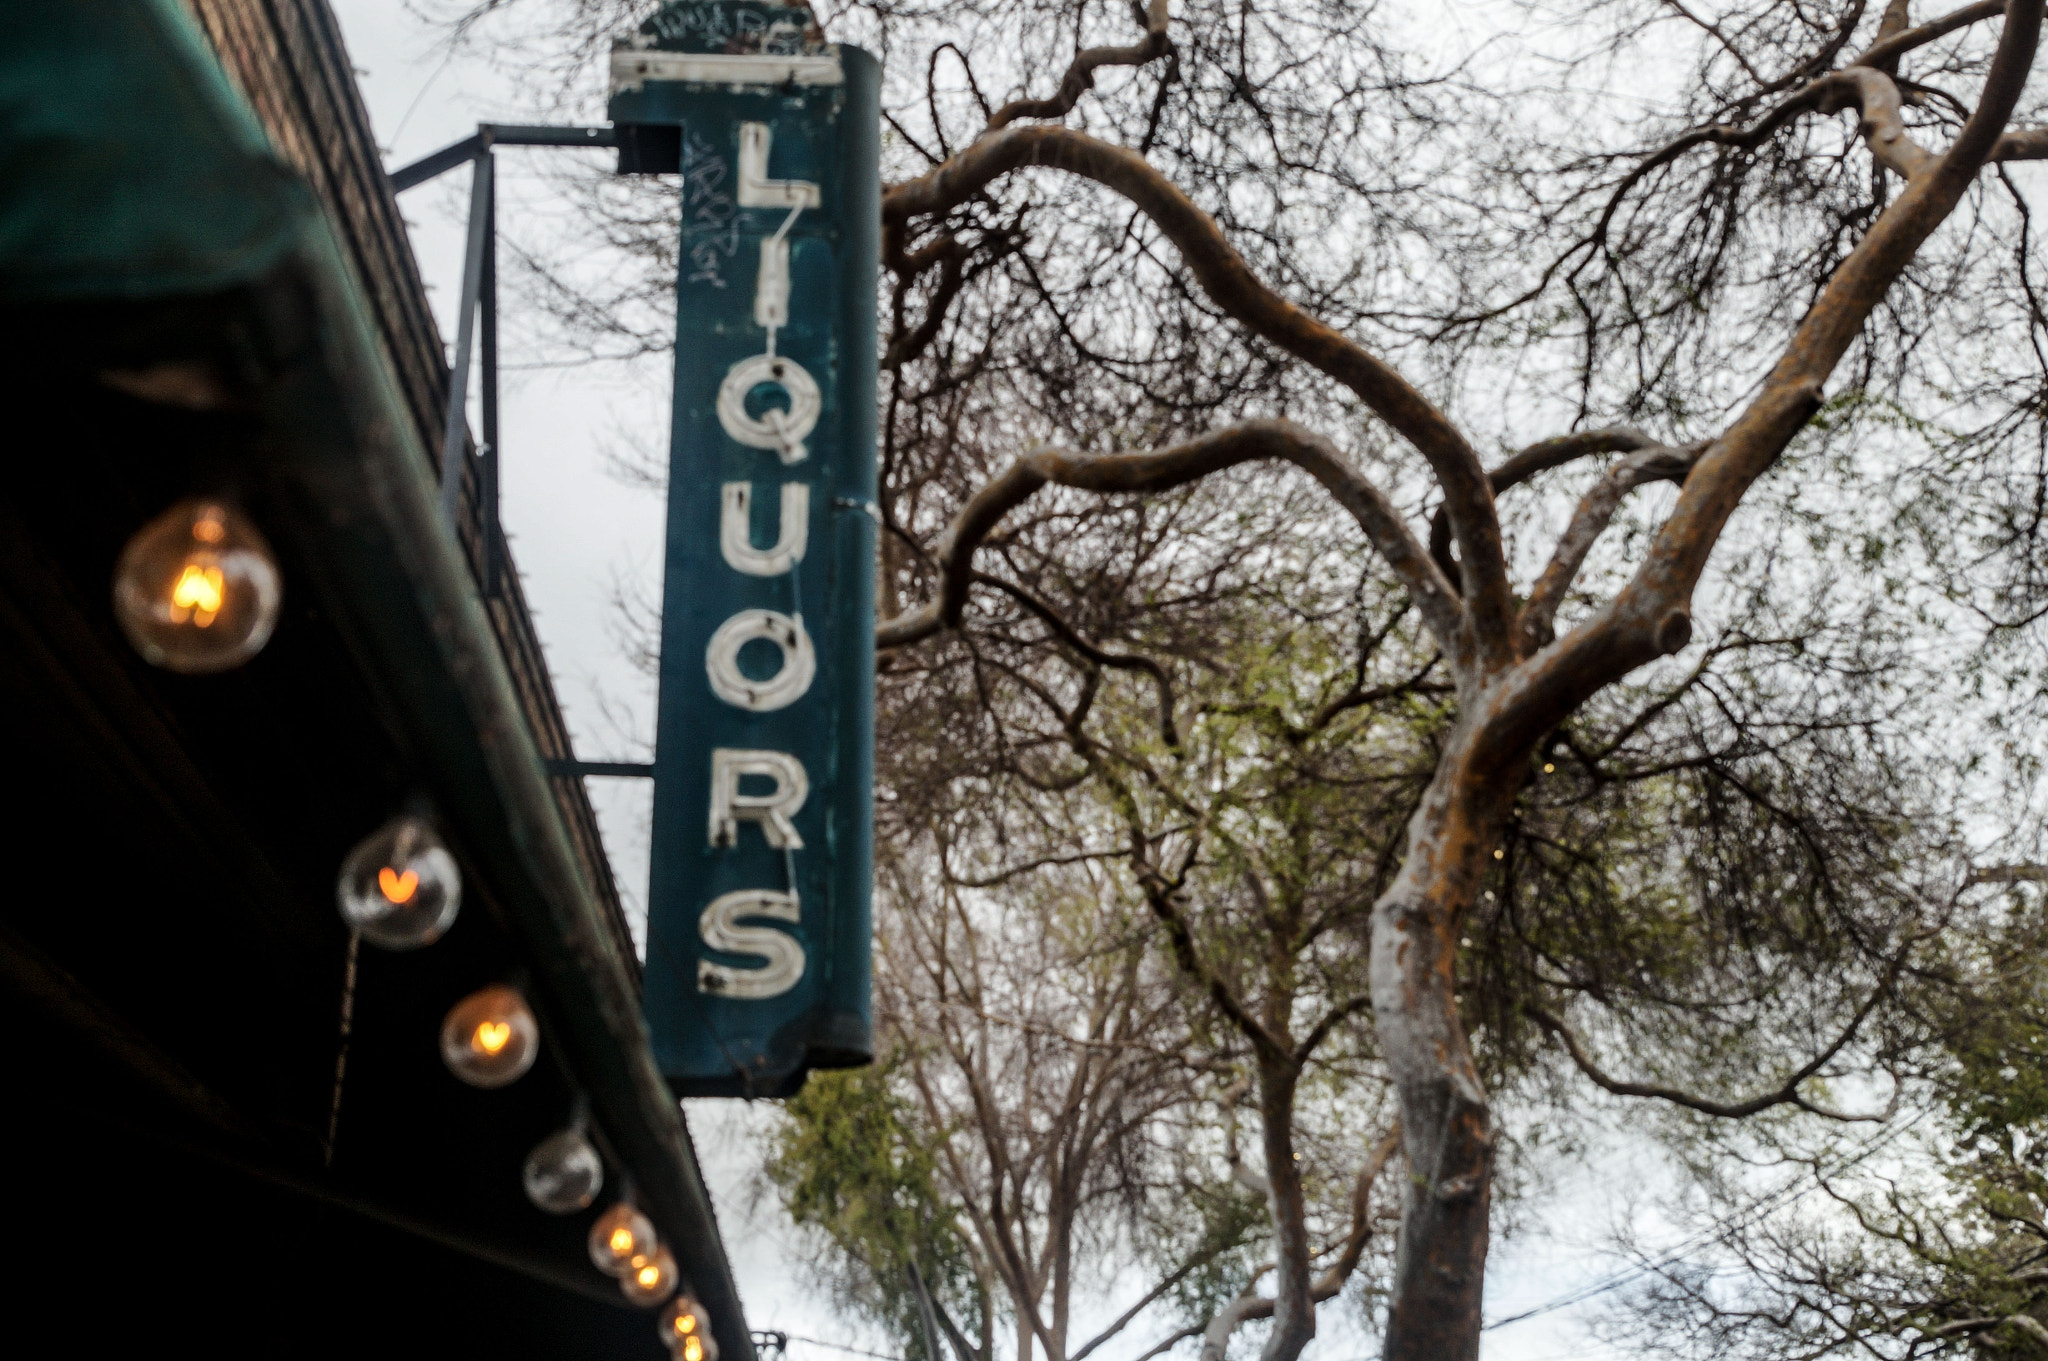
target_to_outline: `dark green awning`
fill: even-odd
[[[21,302],[69,298],[140,299],[218,291],[264,274],[301,240],[314,206],[310,193],[272,154],[261,131],[180,12],[173,5],[67,0],[0,6],[0,301]]]

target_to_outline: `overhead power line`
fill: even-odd
[[[1578,1304],[1618,1288],[1654,1272],[1659,1272],[1725,1235],[1730,1230],[1753,1222],[1806,1188],[1808,1178],[1801,1177],[1753,1201],[1746,1209],[1665,1251],[1654,1260],[1623,1269],[1525,1311],[1483,1324],[1482,1331],[1491,1331]],[[1845,1155],[1827,1174],[1837,1174],[1867,1159],[1918,1122],[1914,1120],[1881,1133],[1852,1154]]]
[[[875,1361],[909,1361],[909,1358],[867,1350],[792,1333],[785,1333],[789,1340],[811,1344],[846,1353],[875,1359]]]

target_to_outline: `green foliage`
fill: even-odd
[[[956,1225],[936,1183],[932,1146],[917,1129],[914,1110],[892,1088],[895,1062],[859,1070],[816,1074],[786,1108],[765,1168],[795,1222],[819,1233],[831,1247],[818,1264],[840,1305],[888,1330],[909,1357],[941,1361],[928,1355],[909,1269],[914,1262],[933,1294],[970,1333],[978,1326],[981,1301]]]
[[[2003,933],[1985,949],[1979,985],[1953,1002],[1947,1018],[1950,1030],[1948,1048],[1954,1063],[1945,1097],[1963,1142],[2006,1159],[2020,1158],[2028,1147],[2048,1136],[2048,969],[2041,906],[2018,904]]]
[[[1946,1012],[1950,1066],[1941,1076],[1942,1098],[1955,1128],[1948,1172],[1966,1207],[1959,1217],[1971,1232],[1949,1232],[1940,1239],[1945,1251],[1928,1254],[1940,1269],[1951,1316],[2006,1317],[2023,1313],[2048,1324],[2048,1293],[2041,1279],[2048,1250],[2048,1078],[2048,914],[2039,893],[2015,889],[1976,959],[1965,961],[1967,988],[1956,991]],[[1976,1350],[1989,1355],[2035,1355],[2040,1347],[2007,1328],[1987,1332],[1975,1340]]]
[[[1265,1205],[1231,1184],[1190,1183],[1181,1202],[1182,1209],[1201,1226],[1191,1251],[1183,1249],[1183,1256],[1202,1264],[1180,1279],[1168,1295],[1179,1318],[1190,1324],[1206,1321],[1243,1290],[1257,1268],[1271,1233]],[[1156,1273],[1163,1276],[1179,1265],[1161,1262]]]

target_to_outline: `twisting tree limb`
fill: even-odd
[[[1888,0],[1885,11],[1881,18],[1872,52],[1906,32],[1911,25],[1910,0]],[[1897,76],[1898,55],[1894,53],[1883,54],[1873,60],[1868,51],[1858,59],[1860,63],[1870,65],[1890,75]]]
[[[1486,746],[1502,752],[1523,752],[1587,697],[1654,657],[1676,651],[1691,639],[1690,596],[1727,521],[1752,483],[1773,464],[1821,405],[1823,385],[1878,304],[1930,235],[1947,219],[1995,147],[2020,97],[2037,47],[2042,19],[2041,0],[2013,0],[1977,106],[1947,152],[1886,207],[1831,276],[1751,403],[1701,455],[1635,577],[1597,615],[1517,669],[1487,719]]]
[[[1495,497],[1539,474],[1586,456],[1615,452],[1630,452],[1652,446],[1657,442],[1634,426],[1620,425],[1570,433],[1547,439],[1522,449],[1487,474]],[[1441,508],[1431,518],[1430,555],[1452,583],[1460,582],[1459,565],[1452,559],[1449,521]]]
[[[932,172],[884,192],[884,229],[951,209],[1005,174],[1031,165],[1055,168],[1087,178],[1123,196],[1147,216],[1178,249],[1198,284],[1220,309],[1259,336],[1343,384],[1425,457],[1438,483],[1464,568],[1472,638],[1468,644],[1461,629],[1438,638],[1463,671],[1473,644],[1489,669],[1512,661],[1511,603],[1500,529],[1487,477],[1474,448],[1455,425],[1392,367],[1325,323],[1285,300],[1257,279],[1214,221],[1175,185],[1135,153],[1064,127],[1010,127],[987,135]]]
[[[1915,142],[1906,132],[1898,87],[1889,74],[1869,66],[1853,66],[1813,82],[1816,111],[1826,114],[1854,106],[1860,113],[1859,131],[1877,161],[1909,180],[1932,166],[1937,158]]]
[[[1631,190],[1651,174],[1698,146],[1711,145],[1740,150],[1753,150],[1802,112],[1833,113],[1852,106],[1860,112],[1859,130],[1878,161],[1909,180],[1939,160],[1906,135],[1898,89],[1883,63],[1919,43],[1906,41],[1923,30],[1915,30],[1890,42],[1877,44],[1848,67],[1818,77],[1786,97],[1748,127],[1719,124],[1690,129],[1639,161],[1615,186],[1592,232],[1557,263],[1579,251],[1587,251],[1586,259],[1573,269],[1574,276],[1586,267],[1609,236],[1612,223]],[[1991,12],[1999,12],[2003,5],[1992,5]],[[1932,41],[1938,32],[1920,41]]]
[[[1049,483],[1094,492],[1160,491],[1257,457],[1291,462],[1309,471],[1344,502],[1415,602],[1457,676],[1460,694],[1431,779],[1413,807],[1405,858],[1372,910],[1372,988],[1382,1053],[1400,1098],[1409,1171],[1385,1352],[1398,1359],[1476,1356],[1495,1143],[1489,1103],[1458,1005],[1458,928],[1496,856],[1533,747],[1598,691],[1690,640],[1692,595],[1733,512],[1820,408],[1825,385],[1918,252],[1952,214],[1988,160],[2048,153],[2048,134],[2006,130],[2038,48],[2042,0],[2011,0],[2007,5],[1974,5],[1914,29],[1903,5],[1892,5],[1875,44],[1846,69],[1812,75],[1845,50],[1838,40],[1799,64],[1790,82],[1736,102],[1744,125],[1697,128],[1645,157],[1613,188],[1592,235],[1558,258],[1557,271],[1615,250],[1605,236],[1634,187],[1694,147],[1751,151],[1804,115],[1856,108],[1871,155],[1904,185],[1841,225],[1862,235],[1832,271],[1752,398],[1702,451],[1665,451],[1617,434],[1605,448],[1631,456],[1585,499],[1518,622],[1508,585],[1492,477],[1453,423],[1380,358],[1270,290],[1194,202],[1138,154],[1062,127],[998,126],[924,176],[892,188],[884,198],[884,222],[898,254],[913,224],[931,231],[1005,175],[1034,166],[1063,170],[1124,197],[1170,241],[1205,298],[1248,332],[1342,384],[1424,455],[1443,493],[1446,539],[1460,550],[1456,584],[1376,489],[1341,461],[1328,442],[1281,421],[1249,423],[1158,452],[1088,458],[1060,451],[1032,451],[973,497],[940,540],[936,599],[881,629],[880,646],[902,646],[959,620],[973,579],[972,555],[1009,512]],[[1939,155],[1908,137],[1895,67],[1907,52],[2002,11],[2005,17],[1977,104]],[[1679,497],[1632,579],[1593,617],[1534,651],[1621,496],[1648,476],[1684,476]],[[1840,1056],[1885,990],[1878,989],[1832,1046],[1777,1090],[1747,1101],[1719,1102],[1672,1089],[1621,1081],[1599,1070],[1560,1019],[1533,1012],[1582,1070],[1607,1090],[1668,1100],[1723,1117],[1788,1105],[1844,1120],[1802,1097],[1799,1087]],[[1130,853],[1155,912],[1184,947],[1188,862],[1173,867],[1133,821]],[[1286,1020],[1260,1027],[1234,1017],[1265,1067],[1284,1069]],[[1078,744],[1094,672],[1070,711],[1039,689]],[[1575,454],[1554,449],[1527,453],[1530,465]],[[1261,1306],[1255,1297],[1232,1302],[1239,1321]],[[1301,1292],[1279,1289],[1279,1323]]]
[[[880,625],[875,638],[878,650],[904,646],[959,623],[972,577],[972,555],[1006,514],[1048,484],[1104,493],[1157,491],[1178,487],[1240,463],[1265,460],[1289,462],[1317,478],[1352,516],[1410,593],[1429,626],[1448,649],[1461,634],[1462,616],[1449,584],[1382,491],[1356,470],[1329,440],[1287,421],[1256,421],[1234,426],[1158,452],[1090,457],[1045,448],[1027,455],[980,489],[959,512],[933,554],[943,574],[940,595],[926,606]]]
[[[1993,150],[1991,159],[1999,161],[2048,159],[2048,129],[2032,128],[2014,130],[2003,135]]]
[[[1967,882],[1971,885],[1991,883],[2048,882],[2048,865],[2026,863],[1985,867],[1971,870]]]
[[[1073,109],[1084,92],[1092,89],[1096,70],[1108,66],[1143,66],[1165,54],[1169,50],[1168,25],[1168,0],[1150,0],[1149,7],[1139,13],[1147,31],[1139,43],[1122,47],[1100,47],[1085,49],[1076,54],[1061,82],[1057,94],[1049,98],[1011,100],[989,117],[987,131],[994,131],[1022,118],[1061,118]]]
[[[1272,1317],[1276,1301],[1272,1298],[1258,1294],[1255,1289],[1248,1288],[1221,1307],[1201,1331],[1202,1344],[1197,1354],[1197,1361],[1220,1361],[1225,1356],[1229,1340],[1245,1322]]]
[[[1756,148],[1802,112],[1834,113],[1855,106],[1862,115],[1860,131],[1879,160],[1908,179],[1935,159],[1907,137],[1900,111],[1900,95],[1890,75],[1869,65],[1854,65],[1819,77],[1789,95],[1747,127],[1718,124],[1689,130],[1641,160],[1616,187],[1590,239],[1597,243],[1606,239],[1612,220],[1630,190],[1645,177],[1695,147],[1712,144],[1742,151]]]
[[[2001,15],[2006,7],[2005,0],[1980,0],[1918,27],[1886,32],[1892,20],[1890,11],[1881,25],[1878,41],[1856,58],[1852,65],[1869,66],[1888,71],[1904,53],[1930,43],[1959,29]],[[1895,9],[1903,15],[1902,7],[1895,5]]]
[[[1521,615],[1520,627],[1527,650],[1533,652],[1553,640],[1555,615],[1592,546],[1607,527],[1625,495],[1637,487],[1658,481],[1682,482],[1706,446],[1704,441],[1680,447],[1658,446],[1641,449],[1620,462],[1583,497],[1571,521],[1554,548],[1550,561],[1536,582]]]
[[[2016,1313],[2004,1319],[2003,1323],[2025,1334],[2041,1347],[2048,1348],[2048,1327],[2028,1315]]]

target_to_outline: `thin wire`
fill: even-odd
[[[1492,1331],[1589,1300],[1664,1268],[1720,1237],[1729,1229],[1752,1221],[1794,1194],[1804,1192],[1807,1179],[1803,1176],[1758,1199],[1728,1221],[1713,1226],[1668,1250],[1652,1261],[1627,1268],[1523,1312],[1483,1324],[1482,1331]],[[1829,1172],[1838,1173],[1867,1159],[1919,1121],[1913,1120],[1887,1131],[1852,1155],[1847,1155]]]
[[[908,1361],[908,1359],[897,1355],[875,1352],[787,1332],[788,1340],[802,1342],[856,1355],[877,1359],[877,1361]]]
[[[440,61],[412,99],[398,123],[390,135],[390,143],[394,146],[427,94],[446,71],[456,55],[455,45],[451,43]]]
[[[761,246],[764,261],[771,247],[783,242],[803,209],[803,205],[800,201],[790,212],[781,225]],[[771,358],[776,356],[776,338],[778,326],[771,324],[765,327],[766,335],[765,354]],[[785,309],[788,304],[785,297]],[[776,429],[780,434],[779,424]]]
[[[353,1027],[353,1017],[359,958],[360,932],[353,927],[349,930],[343,985],[340,999],[337,1050],[329,1120],[323,1147],[323,1166],[332,1167]]]

